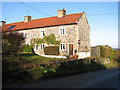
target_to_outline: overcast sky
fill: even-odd
[[[0,20],[5,20],[7,24],[10,23],[23,21],[25,15],[29,15],[32,16],[32,19],[44,18],[46,17],[57,16],[58,14],[57,10],[59,10],[63,8],[65,8],[65,9],[68,15],[69,14],[76,13],[80,13],[84,11],[86,14],[87,19],[90,27],[90,34],[91,46],[102,45],[108,45],[114,47],[112,48],[117,48],[118,46],[118,3],[116,2],[55,2],[57,3],[53,2],[19,2],[18,1],[16,2],[2,2],[2,19],[0,16]],[[22,0],[19,0],[20,1]]]

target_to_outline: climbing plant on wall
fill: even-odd
[[[52,44],[55,45],[59,45],[60,43],[61,42],[57,41],[54,35],[55,34],[50,34],[52,35],[44,36],[44,38],[40,39],[42,38],[36,38],[31,40],[31,47],[33,48],[35,43],[36,44],[38,45],[43,43],[47,43],[48,45]]]

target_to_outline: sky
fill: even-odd
[[[113,48],[118,48],[118,3],[116,2],[23,2],[16,0],[18,2],[2,2],[2,19],[0,16],[0,21],[3,20],[5,20],[7,24],[10,23],[23,21],[24,20],[24,16],[28,15],[32,16],[32,19],[44,18],[46,17],[57,16],[58,14],[58,10],[65,8],[66,12],[66,14],[80,13],[84,11],[86,15],[90,28],[90,42],[91,46],[104,45],[108,45],[112,47]]]

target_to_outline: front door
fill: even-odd
[[[73,55],[73,44],[69,44],[69,55]]]

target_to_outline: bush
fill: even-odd
[[[119,59],[120,61],[120,50],[114,50],[114,54],[113,59],[119,62],[120,62]]]
[[[21,46],[23,45],[25,37],[24,39],[23,35],[15,31],[13,32],[8,32],[10,33],[6,32],[2,33],[2,49],[3,53],[2,51],[3,58],[4,58],[8,57],[9,59],[14,60],[17,56],[18,58],[18,55],[21,50]]]
[[[33,80],[36,80],[42,77],[44,73],[44,70],[42,69],[37,68],[35,69],[28,70],[29,77]]]
[[[98,46],[96,47],[100,47],[100,53],[102,57],[110,57],[111,55],[111,47],[110,47],[106,45],[107,46]]]
[[[112,60],[114,56],[114,52],[112,48],[110,48],[110,60]]]
[[[27,44],[24,44],[26,45],[23,45],[22,50],[24,52],[32,52],[32,48]]]
[[[44,47],[44,51],[45,55],[59,55],[59,47],[57,46],[47,46],[49,47]]]

